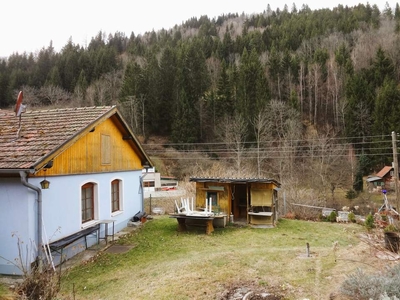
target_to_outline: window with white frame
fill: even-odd
[[[85,183],[81,188],[81,207],[82,219],[82,223],[85,223],[91,221],[95,219],[95,184],[93,183]]]
[[[111,182],[111,206],[112,212],[114,212],[122,210],[121,197],[121,180],[116,179]]]

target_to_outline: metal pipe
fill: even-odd
[[[38,221],[37,219],[38,229],[38,233],[37,250],[38,248],[37,256],[39,271],[42,271],[42,192],[40,188],[29,183],[28,182],[26,178],[27,174],[25,172],[21,171],[19,172],[21,179],[21,181],[23,185],[36,191],[38,196],[37,203],[38,201],[38,211],[37,215]]]
[[[147,167],[146,169],[146,173],[141,176],[140,177],[140,185],[139,190],[141,194],[142,213],[143,212],[145,211],[144,202],[144,182],[143,180],[144,178],[147,174]],[[151,214],[151,212],[148,213]]]

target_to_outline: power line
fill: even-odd
[[[221,142],[205,143],[180,143],[158,144],[144,144],[145,149],[150,155],[159,156],[166,160],[186,160],[195,159],[199,160],[222,159],[237,159],[239,154],[241,159],[259,159],[263,160],[270,159],[288,159],[291,155],[294,159],[298,159],[312,158],[317,159],[330,157],[333,158],[354,156],[355,157],[383,157],[392,155],[392,146],[391,135],[381,135],[379,136],[356,137],[360,139],[363,138],[362,142],[353,143],[348,141],[353,138],[329,138],[275,141],[263,141],[258,148],[249,146],[256,144],[256,142],[226,143]],[[171,146],[173,145],[179,148],[151,149],[158,146]],[[349,153],[350,147],[359,152],[362,150],[362,153]],[[200,157],[193,157],[196,153]],[[339,142],[344,140],[344,144]],[[186,158],[185,154],[190,156]],[[368,137],[369,141],[365,141]],[[179,149],[183,147],[187,149]],[[384,138],[391,138],[386,140]]]
[[[348,142],[344,144],[365,144],[373,142],[375,143],[385,141],[384,138],[388,138],[387,142],[391,142],[391,134],[387,135],[368,136],[356,137],[325,137],[310,139],[285,139],[285,142],[290,143],[299,143],[314,142],[329,141],[348,140]],[[165,147],[172,146],[178,147],[189,146],[199,146],[214,145],[218,145],[235,144],[235,142],[200,142],[198,143],[170,143],[148,144],[143,144],[143,146],[161,146]],[[239,144],[257,144],[257,141],[244,141]],[[275,140],[262,141],[262,143],[276,143],[280,139],[273,139]],[[353,142],[358,139],[362,140],[359,142]],[[370,142],[367,140],[376,140]]]

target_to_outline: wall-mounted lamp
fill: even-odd
[[[46,180],[46,169],[44,169],[44,180],[40,182],[41,188],[44,189],[49,189],[50,183],[50,182]]]
[[[49,189],[50,182],[45,179],[44,180],[40,182],[41,188],[44,189]]]

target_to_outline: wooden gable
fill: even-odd
[[[55,175],[82,174],[86,173],[109,172],[116,171],[139,170],[142,168],[141,160],[134,147],[132,147],[132,141],[125,139],[117,123],[109,118],[85,134],[81,136],[69,147],[53,159],[53,167],[45,171],[41,170],[35,176],[44,176],[44,171],[48,176]]]

